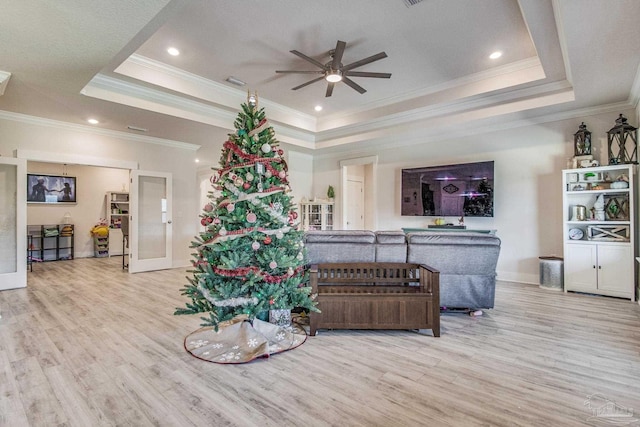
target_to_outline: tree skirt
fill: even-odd
[[[265,357],[299,347],[306,339],[306,332],[302,327],[294,323],[289,327],[281,327],[255,318],[252,323],[245,317],[238,317],[228,322],[220,323],[217,333],[213,327],[204,327],[193,332],[185,338],[184,347],[192,355],[200,359],[216,363],[227,364],[236,364],[248,362],[260,357]]]

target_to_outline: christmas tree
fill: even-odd
[[[298,215],[289,194],[287,167],[273,129],[268,122],[263,108],[258,109],[256,96],[251,95],[234,122],[235,130],[224,144],[220,161],[220,168],[210,181],[218,193],[209,192],[210,202],[205,205],[200,216],[202,225],[206,227],[191,245],[194,249],[192,275],[181,292],[192,300],[183,308],[178,308],[174,314],[210,313],[208,317],[202,317],[203,326],[214,326],[240,315],[245,315],[250,319],[261,317],[271,309],[291,309],[297,307],[316,311],[308,281],[308,274],[304,268],[306,259],[303,244],[303,232],[297,229]]]

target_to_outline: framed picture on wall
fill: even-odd
[[[67,204],[73,204],[77,203],[76,186],[76,177],[41,174],[27,174],[27,203],[34,203]]]

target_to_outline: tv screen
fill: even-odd
[[[493,217],[494,161],[485,162],[403,169],[401,187],[402,194],[401,205],[401,215],[406,216],[424,216]]]
[[[58,176],[42,174],[27,174],[27,202],[32,203],[77,203],[76,194],[76,178],[68,176]]]

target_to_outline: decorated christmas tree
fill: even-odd
[[[244,314],[250,319],[257,317],[266,320],[263,316],[270,310],[300,308],[315,310],[305,268],[305,252],[303,246],[303,232],[297,229],[298,215],[292,202],[286,164],[274,131],[266,119],[264,109],[257,106],[257,96],[251,95],[234,122],[236,130],[224,144],[220,161],[220,169],[210,179],[216,192],[209,192],[210,202],[205,205],[200,216],[202,225],[206,227],[191,245],[195,249],[192,274],[182,292],[192,300],[183,308],[178,308],[174,314],[208,313],[208,317],[202,317],[203,326],[213,326]]]

